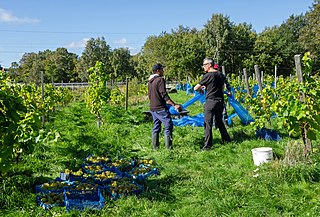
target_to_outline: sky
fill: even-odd
[[[279,26],[292,15],[299,15],[311,10],[313,0],[183,0],[89,0],[0,0],[0,65],[5,68],[10,67],[12,62],[18,63],[24,53],[44,51],[48,49],[54,51],[58,48],[63,47],[69,51],[80,56],[84,49],[87,39],[103,37],[111,49],[127,47],[132,55],[139,52],[149,36],[156,36],[165,31],[169,33],[180,25],[201,30],[214,14],[222,14],[229,17],[230,21],[236,24],[243,23],[251,24],[254,30],[258,33],[262,32],[266,27]]]

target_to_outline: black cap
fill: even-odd
[[[165,68],[165,66],[159,63],[157,63],[153,65],[152,70],[154,72],[161,69]]]

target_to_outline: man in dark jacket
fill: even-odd
[[[205,140],[203,150],[210,150],[212,146],[212,134],[213,116],[215,116],[215,120],[220,132],[222,140],[222,143],[231,141],[230,137],[226,129],[222,119],[222,115],[224,106],[224,97],[223,92],[224,88],[224,84],[227,83],[225,75],[221,72],[214,68],[214,60],[211,58],[205,58],[203,62],[203,68],[206,73],[201,80],[194,88],[195,91],[202,91],[202,87],[206,89],[206,102],[204,108],[204,118]],[[227,87],[229,96],[231,94],[231,88],[229,84]]]
[[[163,69],[166,67],[159,63],[156,63],[152,68],[153,74],[149,77],[148,88],[148,94],[150,102],[150,109],[153,119],[154,125],[152,131],[152,145],[153,149],[159,149],[159,134],[161,130],[161,123],[165,124],[164,125],[164,139],[166,148],[169,149],[172,147],[172,139],[173,123],[169,112],[166,104],[169,104],[179,111],[181,110],[181,106],[179,104],[175,104],[170,98],[166,90],[166,85],[163,77],[164,73]]]

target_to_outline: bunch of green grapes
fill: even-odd
[[[66,187],[70,186],[72,184],[65,182],[59,182],[53,181],[55,182],[47,183],[42,184],[42,189],[47,190],[59,190]]]
[[[64,202],[64,198],[63,193],[55,193],[54,192],[44,195],[43,194],[40,198],[41,202],[43,202],[45,204],[60,204]]]
[[[104,163],[108,163],[112,160],[111,159],[110,157],[100,156],[91,156],[89,157],[85,160],[89,163],[101,163],[99,162]]]
[[[119,179],[121,180],[112,181],[109,186],[110,192],[113,194],[128,194],[134,191],[139,189],[139,186],[135,184],[129,179]]]
[[[102,180],[100,181],[108,179],[115,178],[117,174],[114,172],[108,171],[104,171],[106,172],[102,172],[101,174],[94,174],[94,178],[98,180]]]

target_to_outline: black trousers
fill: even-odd
[[[203,149],[204,148],[211,148],[212,146],[212,132],[213,120],[213,116],[215,116],[215,121],[219,130],[221,135],[222,143],[231,141],[230,137],[227,131],[223,121],[222,119],[222,115],[224,107],[224,101],[222,100],[217,100],[207,99],[204,108],[204,132],[205,140]]]

